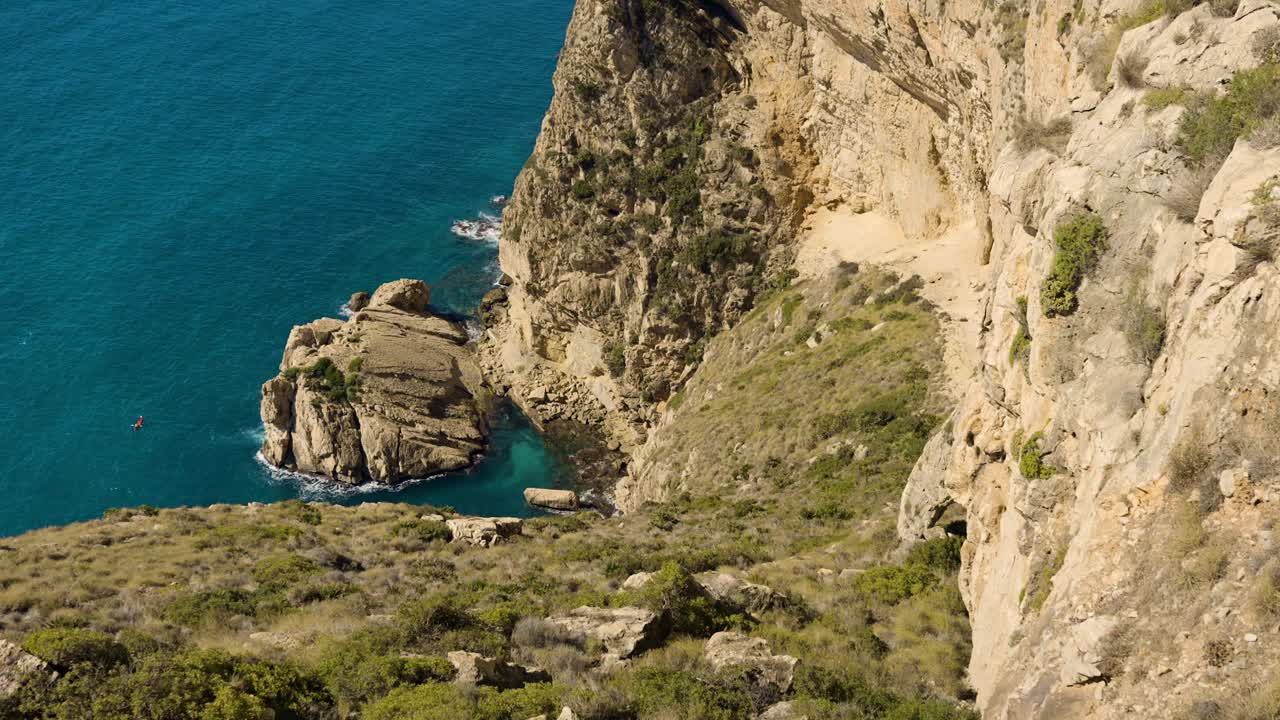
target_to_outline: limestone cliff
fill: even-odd
[[[1029,6],[973,0],[790,0],[656,3],[627,0],[580,0],[556,77],[557,95],[507,213],[501,260],[513,283],[504,320],[491,330],[486,359],[531,411],[598,422],[639,459],[623,482],[633,498],[661,500],[681,468],[652,460],[667,451],[659,429],[682,413],[664,402],[694,377],[706,338],[736,321],[762,293],[785,285],[791,260],[877,259],[924,275],[923,294],[947,312],[947,370],[956,410],[926,450],[903,497],[899,532],[908,543],[926,535],[948,504],[964,509],[968,530],[960,585],[974,625],[970,681],[987,718],[1173,716],[1190,708],[1225,708],[1279,658],[1276,609],[1257,600],[1280,586],[1271,528],[1277,510],[1275,345],[1280,283],[1273,261],[1280,151],[1274,148],[1279,7],[1265,0],[1141,3],[1128,0],[1046,0]]]
[[[263,384],[261,410],[266,433],[261,453],[273,465],[351,483],[371,481],[389,483],[467,467],[485,446],[485,391],[463,327],[428,312],[429,289],[421,280],[400,280],[380,286],[371,298],[361,293],[353,297],[352,316],[344,322],[327,317],[291,330],[277,376]]]

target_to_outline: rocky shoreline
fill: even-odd
[[[489,443],[489,418],[501,398],[487,378],[464,327],[429,310],[430,288],[422,280],[402,279],[381,285],[372,295],[363,291],[353,294],[348,306],[353,314],[345,321],[325,317],[291,329],[277,375],[262,385],[261,415],[266,431],[261,451],[264,460],[273,466],[346,484],[379,483],[388,485],[470,467],[479,459]],[[571,473],[575,486],[588,489],[592,505],[609,512],[608,493],[626,466],[624,457],[590,426],[563,419],[541,419],[533,413],[533,421]],[[554,511],[576,510],[580,505],[577,492],[532,487],[524,493],[530,505]],[[503,303],[504,298],[487,296],[479,314],[484,322],[487,308]]]

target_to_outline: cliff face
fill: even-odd
[[[948,372],[956,410],[926,450],[903,496],[899,532],[907,543],[925,536],[948,504],[968,516],[961,587],[974,627],[970,679],[986,717],[1170,716],[1200,702],[1225,706],[1277,658],[1275,606],[1259,600],[1280,586],[1271,533],[1280,493],[1275,477],[1277,272],[1272,261],[1279,152],[1274,146],[1275,76],[1266,69],[1232,84],[1233,75],[1275,60],[1278,6],[1261,0],[1192,5],[1049,0],[1027,8],[973,1],[653,3],[585,0],[577,6],[556,80],[557,95],[508,211],[501,263],[513,279],[506,323],[491,331],[488,356],[527,405],[602,423],[636,458],[619,495],[624,508],[669,497],[673,478],[693,478],[661,430],[692,410],[663,402],[696,377],[702,339],[735,322],[800,256],[882,257],[925,276],[923,294],[948,311]],[[830,211],[854,218],[842,226],[824,225]],[[945,250],[948,267],[928,264]]]

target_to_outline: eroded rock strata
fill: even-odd
[[[270,464],[347,483],[376,482],[389,483],[467,467],[485,447],[487,392],[461,326],[428,311],[429,289],[421,280],[400,280],[381,285],[371,297],[353,297],[353,314],[345,321],[325,317],[291,330],[277,376],[263,384],[261,410],[266,433],[261,453]]]

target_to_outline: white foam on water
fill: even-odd
[[[338,312],[339,316],[345,318],[350,318],[354,314],[349,302],[343,302],[339,307]]]
[[[500,240],[502,224],[501,218],[481,211],[475,219],[459,220],[452,223],[451,231],[454,235],[467,239],[497,244]]]
[[[418,485],[443,477],[444,473],[418,478],[406,479],[391,485],[371,481],[357,485],[348,485],[323,476],[280,468],[269,463],[260,451],[255,452],[254,459],[266,471],[269,482],[296,487],[300,499],[311,501],[321,501],[347,498],[381,492],[397,493]],[[483,457],[479,455],[477,462]]]

